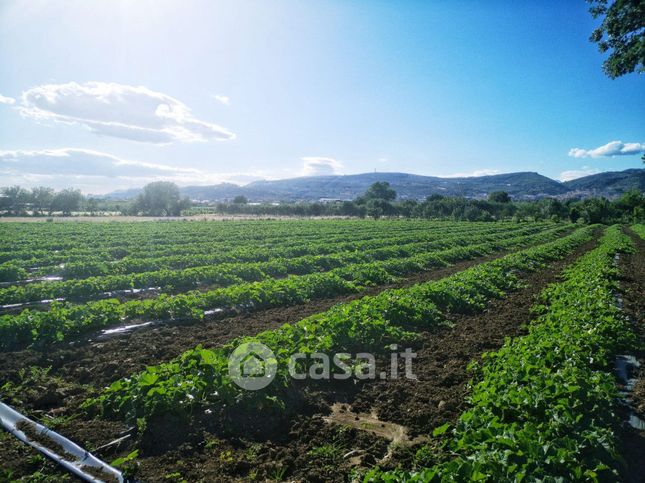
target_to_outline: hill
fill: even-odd
[[[620,172],[609,172],[585,177],[563,183],[533,172],[523,172],[474,177],[443,178],[402,173],[369,173],[350,175],[303,177],[279,180],[256,181],[244,186],[227,183],[210,186],[189,186],[181,188],[181,194],[195,200],[227,201],[238,195],[243,195],[253,202],[298,201],[313,201],[323,199],[351,200],[360,195],[374,182],[387,181],[397,192],[400,199],[422,199],[433,194],[474,198],[485,198],[491,191],[507,191],[514,199],[532,199],[548,196],[567,197],[571,196],[602,195],[612,197],[632,187],[645,190],[645,169],[631,169]],[[138,195],[139,189],[109,193],[106,198],[117,199],[128,199]]]
[[[645,191],[645,169],[629,169],[624,171],[614,172],[607,172],[591,175],[562,183],[567,187],[569,191],[578,191],[587,194],[601,194],[610,197],[621,193],[631,188],[635,188],[641,191]]]

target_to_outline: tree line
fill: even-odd
[[[0,189],[0,212],[8,216],[23,216],[27,215],[38,216],[61,214],[65,216],[70,216],[75,213],[88,213],[92,215],[103,212],[108,212],[123,215],[178,216],[191,206],[190,199],[180,197],[179,188],[172,182],[155,182],[146,185],[142,191],[134,201],[122,202],[116,202],[94,197],[85,197],[80,190],[69,188],[57,192],[51,187],[37,187],[30,189],[26,189],[19,186],[11,186]]]
[[[46,214],[52,215],[55,212],[60,212],[69,216],[72,212],[79,211],[83,202],[86,201],[80,190],[70,189],[66,189],[56,192],[52,188],[46,187],[36,187],[29,190],[23,188],[19,186],[4,187],[0,192],[0,211],[4,211],[8,215],[21,215],[30,213],[37,217]]]
[[[519,221],[538,220],[569,221],[575,223],[591,223],[638,222],[645,221],[645,198],[641,192],[635,189],[626,192],[620,197],[614,200],[609,200],[603,197],[562,200],[548,198],[532,201],[513,201],[508,193],[502,191],[490,193],[487,199],[480,200],[434,194],[422,201],[410,200],[396,200],[397,195],[387,182],[373,184],[363,195],[352,201],[346,201],[326,203],[295,203],[275,205],[271,204],[218,203],[212,207],[192,208],[193,213],[240,214],[274,216],[343,216],[367,218],[397,217],[410,218],[443,219],[459,221],[479,221],[514,220]]]
[[[374,183],[364,194],[351,201],[300,203],[250,203],[245,196],[237,196],[230,202],[213,203],[207,206],[193,205],[188,198],[182,198],[178,187],[171,182],[156,182],[146,185],[135,200],[120,202],[84,197],[78,190],[68,189],[56,192],[50,188],[35,188],[28,190],[15,186],[0,190],[0,211],[10,216],[30,214],[36,216],[57,213],[68,215],[77,212],[93,214],[100,212],[134,216],[142,215],[159,216],[197,215],[201,214],[316,217],[321,216],[340,216],[378,219],[383,217],[441,219],[460,221],[531,220],[569,221],[575,223],[590,223],[645,222],[645,198],[641,192],[635,189],[626,192],[617,199],[611,200],[601,197],[594,198],[561,200],[550,198],[532,201],[513,201],[507,192],[500,191],[490,193],[487,199],[472,199],[434,194],[422,201],[410,200],[397,200],[397,194],[386,181]]]

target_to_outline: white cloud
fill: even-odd
[[[335,175],[340,174],[343,167],[342,163],[332,158],[322,157],[304,157],[300,159],[304,162],[302,173],[305,176],[318,176]]]
[[[584,165],[581,169],[575,170],[569,170],[561,172],[558,178],[561,181],[568,181],[590,175],[596,174],[600,172],[598,169],[591,168]]]
[[[168,166],[122,159],[112,155],[88,149],[62,148],[58,149],[31,150],[0,151],[0,174],[7,175],[25,174],[36,175],[58,175],[117,177],[136,177],[171,176],[197,174],[197,170],[179,168]]]
[[[14,105],[16,101],[14,98],[10,97],[2,96],[4,95],[0,94],[0,104],[13,105]]]
[[[481,169],[470,172],[457,173],[441,176],[446,178],[469,177],[474,177],[487,176],[491,175],[500,174],[500,171],[495,169]]]
[[[573,148],[568,152],[569,156],[577,158],[592,157],[608,157],[628,155],[635,155],[645,153],[645,143],[623,143],[620,141],[612,141],[602,146],[589,150],[578,148]]]
[[[224,105],[229,106],[230,104],[230,99],[228,96],[222,95],[213,95],[212,97],[219,102]]]
[[[225,181],[241,185],[245,185],[253,182],[272,178],[270,176],[262,175],[261,171],[253,173],[230,173],[224,176]]]
[[[204,171],[192,168],[184,168],[123,159],[113,155],[93,150],[72,148],[59,148],[36,150],[0,150],[0,187],[16,184],[27,187],[46,185],[57,189],[71,187],[80,188],[83,192],[97,194],[110,192],[119,189],[138,187],[153,181],[172,181],[181,186],[192,185],[208,185],[229,182],[240,184],[267,178],[266,173],[262,171],[252,172],[222,172]]]
[[[20,111],[23,116],[39,121],[50,121],[81,125],[98,134],[157,144],[234,139],[236,134],[218,125],[197,119],[186,105],[170,96],[162,93],[153,91],[143,86],[132,86],[113,83],[91,82],[80,84],[73,82],[65,84],[48,84],[32,88],[22,93]]]

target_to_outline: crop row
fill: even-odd
[[[471,233],[493,233],[501,231],[500,227],[479,227],[469,231],[463,227],[447,228],[443,230],[426,231],[413,230],[398,234],[365,233],[352,235],[350,242],[347,235],[329,238],[321,237],[313,241],[304,241],[298,238],[284,238],[277,241],[269,241],[265,243],[203,243],[195,246],[189,245],[171,246],[162,253],[143,252],[139,254],[133,254],[116,261],[109,261],[95,257],[84,258],[77,262],[68,263],[61,267],[46,267],[44,273],[76,278],[95,275],[138,273],[166,269],[180,269],[220,263],[252,262],[269,261],[279,257],[289,258],[310,255],[324,255],[346,251],[359,251],[422,241],[435,241],[447,236]],[[526,230],[537,231],[544,226],[517,227],[517,225],[504,228],[509,231]]]
[[[406,289],[386,290],[378,294],[333,307],[329,310],[275,330],[263,332],[256,336],[236,340],[219,349],[209,350],[198,347],[185,353],[171,362],[149,367],[145,371],[114,383],[97,398],[88,401],[84,406],[110,417],[116,416],[139,425],[143,430],[157,418],[171,414],[185,418],[186,423],[194,416],[216,418],[222,425],[230,418],[238,418],[260,409],[284,409],[289,399],[292,380],[288,372],[288,360],[294,353],[351,353],[369,351],[382,352],[391,343],[401,344],[416,339],[416,330],[433,328],[445,322],[447,312],[465,313],[483,310],[490,299],[503,297],[505,292],[522,286],[517,271],[536,271],[550,261],[562,258],[593,236],[593,228],[587,227],[552,242],[530,248],[481,264],[438,281],[419,284]],[[229,354],[238,344],[260,342],[272,350],[277,360],[277,374],[272,383],[264,389],[256,391],[243,391],[231,381],[227,366]]]
[[[150,222],[97,224],[93,223],[57,224],[52,225],[14,224],[0,234],[0,251],[36,248],[52,251],[69,249],[90,242],[105,248],[134,246],[143,242],[151,247],[177,243],[187,240],[212,241],[222,241],[243,239],[258,240],[280,234],[289,234],[300,237],[311,237],[317,234],[339,234],[352,232],[373,231],[376,227],[372,224],[361,221],[350,221],[346,224],[335,221],[325,221],[321,223],[312,223],[308,221],[296,221],[290,224],[269,221],[248,223],[236,221],[231,223],[194,223],[172,222],[162,223]],[[387,228],[401,229],[403,225],[394,223]],[[422,226],[424,224],[415,222],[410,225]]]
[[[93,277],[80,280],[70,280],[58,282],[43,282],[20,286],[12,286],[0,289],[0,304],[14,304],[56,298],[76,299],[92,297],[107,292],[119,290],[160,286],[166,292],[174,292],[196,287],[200,285],[214,285],[225,286],[246,281],[256,281],[295,274],[299,275],[341,267],[350,264],[389,260],[395,258],[408,258],[429,251],[473,244],[494,243],[505,239],[538,232],[539,228],[532,227],[513,231],[497,231],[490,235],[470,234],[447,235],[434,242],[418,242],[406,244],[393,242],[388,246],[358,251],[343,251],[326,255],[314,255],[296,256],[303,249],[298,247],[287,257],[279,249],[271,261],[244,263],[223,263],[216,265],[201,266],[173,271],[166,269],[134,274]],[[556,235],[568,229],[564,224],[543,232]]]
[[[108,252],[102,251],[97,247],[74,249],[58,253],[45,250],[8,253],[13,259],[0,265],[0,280],[11,281],[27,277],[29,267],[39,267],[33,275],[61,275],[69,279],[108,274],[122,274],[168,268],[186,268],[192,266],[239,261],[261,261],[271,259],[279,248],[283,250],[283,256],[295,256],[307,254],[322,254],[342,250],[373,248],[386,245],[389,240],[435,240],[446,234],[467,232],[464,226],[446,226],[439,230],[430,225],[423,229],[391,230],[385,237],[380,231],[329,236],[321,234],[312,241],[306,238],[285,235],[258,240],[252,239],[241,239],[236,241],[196,242],[189,240],[168,245],[159,250],[141,243],[134,249],[116,248]],[[489,225],[471,226],[472,231],[493,232],[502,229],[517,229],[517,225]],[[23,274],[17,278],[9,279],[6,271],[21,269]]]
[[[257,233],[233,232],[225,240],[218,236],[194,236],[188,233],[178,237],[168,233],[155,244],[149,239],[128,239],[132,235],[124,228],[121,239],[107,244],[101,239],[91,238],[67,242],[65,247],[51,248],[45,243],[27,247],[22,246],[10,247],[5,251],[0,253],[0,261],[18,264],[26,268],[33,265],[40,265],[44,262],[54,266],[58,264],[90,260],[116,261],[128,257],[155,257],[172,255],[201,253],[201,249],[207,247],[216,250],[239,246],[259,246],[276,244],[303,243],[313,240],[346,240],[349,233],[344,231],[337,231],[331,226],[326,230],[316,230],[312,233],[303,233],[286,229],[282,227],[276,227],[274,231]],[[357,226],[353,235],[359,240],[370,239],[380,233],[375,226],[365,230]],[[410,234],[423,231],[422,227],[393,227],[388,233],[395,236],[405,232]]]
[[[0,316],[0,350],[9,350],[33,344],[40,345],[53,341],[62,340],[132,319],[162,320],[175,319],[203,319],[207,310],[240,306],[248,310],[254,310],[299,304],[315,299],[360,292],[364,287],[395,282],[397,276],[480,256],[506,248],[543,242],[552,238],[554,233],[547,231],[535,235],[506,237],[499,241],[419,254],[409,258],[388,260],[381,262],[352,264],[325,272],[239,284],[204,292],[194,291],[172,296],[164,293],[153,299],[121,302],[115,299],[100,300],[79,305],[64,303],[53,303],[49,311],[34,311],[27,309],[16,315]]]
[[[28,238],[17,240],[10,227],[0,235],[6,241],[0,244],[0,262],[21,259],[42,258],[52,254],[59,256],[67,254],[79,257],[92,254],[94,250],[119,258],[129,254],[135,255],[145,252],[163,252],[169,248],[186,245],[192,247],[205,243],[230,244],[254,244],[291,239],[312,240],[331,237],[374,235],[381,233],[396,234],[406,232],[423,231],[434,228],[459,228],[460,224],[449,222],[414,221],[407,222],[389,221],[369,224],[364,222],[349,221],[343,224],[333,220],[325,220],[315,224],[304,222],[293,222],[259,223],[255,226],[236,223],[208,224],[190,224],[175,222],[159,224],[163,228],[150,233],[134,231],[140,224],[114,223],[119,226],[119,230],[109,235],[104,235],[98,227],[93,231],[87,231],[85,236],[74,237],[67,232],[74,229],[66,224],[57,234],[39,234],[35,227]]]
[[[615,303],[618,272],[613,262],[614,253],[632,251],[632,241],[615,226],[608,229],[597,248],[584,256],[566,272],[564,281],[550,286],[542,293],[542,304],[534,308],[539,317],[530,326],[528,335],[507,341],[501,349],[485,356],[469,401],[472,407],[462,414],[451,434],[447,424],[435,430],[435,437],[443,433],[449,437],[444,444],[445,453],[459,455],[453,459],[413,473],[396,472],[380,473],[377,469],[366,476],[365,482],[460,481],[613,481],[619,480],[619,447],[616,431],[620,426],[617,403],[616,379],[612,373],[614,356],[632,343],[633,335],[630,324]],[[424,449],[418,455],[420,461],[432,453]]]

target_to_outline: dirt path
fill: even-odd
[[[634,328],[640,343],[640,350],[633,353],[639,360],[641,367],[639,373],[633,376],[639,378],[633,393],[633,407],[640,418],[645,421],[645,241],[636,234],[627,230],[636,245],[636,253],[621,255],[619,265],[621,272],[620,286],[623,297],[624,310],[634,323]],[[627,464],[626,480],[630,483],[642,482],[645,474],[645,431],[638,431],[630,427],[625,427],[622,435],[623,447],[622,452]]]

